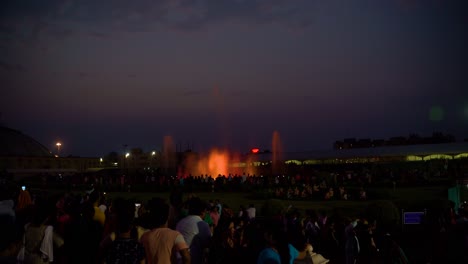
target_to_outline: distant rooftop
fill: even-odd
[[[424,156],[434,154],[440,154],[455,155],[463,153],[468,153],[468,142],[458,142],[456,143],[432,144],[410,145],[393,146],[373,147],[367,148],[345,149],[340,150],[335,149],[320,151],[290,152],[285,152],[279,154],[281,160],[303,160],[320,159],[343,158],[359,158],[382,157],[393,157],[414,155],[417,156]],[[259,154],[251,154],[251,157],[255,160],[264,161],[271,160],[273,153],[261,153]]]

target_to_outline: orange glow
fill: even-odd
[[[214,178],[218,178],[218,175],[223,175],[228,176],[229,172],[229,154],[227,151],[223,151],[216,149],[212,149],[208,155],[200,157],[196,166],[194,173],[197,175],[208,175]]]
[[[251,152],[255,154],[255,153],[259,153],[260,149],[259,151],[259,148],[253,148],[252,147]]]
[[[249,166],[241,167],[236,167],[231,165],[240,162],[246,162],[237,155],[226,150],[222,150],[214,148],[206,154],[201,154],[197,157],[193,156],[186,156],[184,162],[184,169],[182,170],[179,169],[178,175],[182,177],[186,177],[190,174],[194,176],[206,175],[210,176],[215,179],[222,174],[227,177],[230,175],[228,174],[241,176],[245,173],[247,175],[253,175],[255,168]],[[247,160],[246,164],[250,163]]]
[[[174,143],[172,136],[164,136],[163,141],[162,160],[162,166],[165,170],[166,169],[170,168],[175,165],[176,159],[175,151],[176,151]]]

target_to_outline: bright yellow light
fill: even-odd
[[[423,159],[424,158],[417,156],[413,155],[409,155],[406,157],[406,161],[422,161]]]
[[[319,164],[322,162],[319,160],[307,160],[303,162],[303,163],[307,165],[315,164]]]
[[[100,162],[103,162],[103,158],[100,158]]]
[[[130,155],[131,154],[127,152],[125,155],[125,156],[127,159]]]
[[[426,156],[422,159],[425,161],[435,159],[453,159],[453,157],[449,155],[443,154],[433,154],[431,155]]]
[[[453,157],[456,159],[467,158],[468,158],[468,153],[462,153],[460,154],[459,154]]]
[[[57,151],[57,156],[56,154],[57,158],[59,154],[60,156],[60,152],[61,146],[62,144],[59,142],[56,143]]]
[[[151,155],[154,155],[152,156],[156,155],[156,151],[152,151]]]
[[[301,161],[297,160],[288,160],[284,162],[287,164],[291,164],[300,165],[303,163]]]

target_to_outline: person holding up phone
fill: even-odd
[[[16,209],[18,210],[22,210],[28,207],[33,204],[33,202],[31,196],[29,192],[26,188],[26,186],[22,186],[18,196],[17,206]]]

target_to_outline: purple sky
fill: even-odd
[[[278,130],[285,151],[330,149],[335,140],[351,137],[362,138],[386,138],[414,133],[429,137],[435,131],[451,134],[461,141],[468,136],[468,1],[462,0],[164,0],[127,1],[123,0],[22,0],[7,0],[0,3],[0,103],[1,123],[31,136],[53,150],[56,140],[61,140],[63,153],[84,156],[100,156],[113,151],[122,152],[124,144],[149,150],[162,148],[164,135],[170,135],[185,147],[188,141],[199,151],[215,146],[225,146],[244,152],[253,147],[270,149],[273,131]]]

